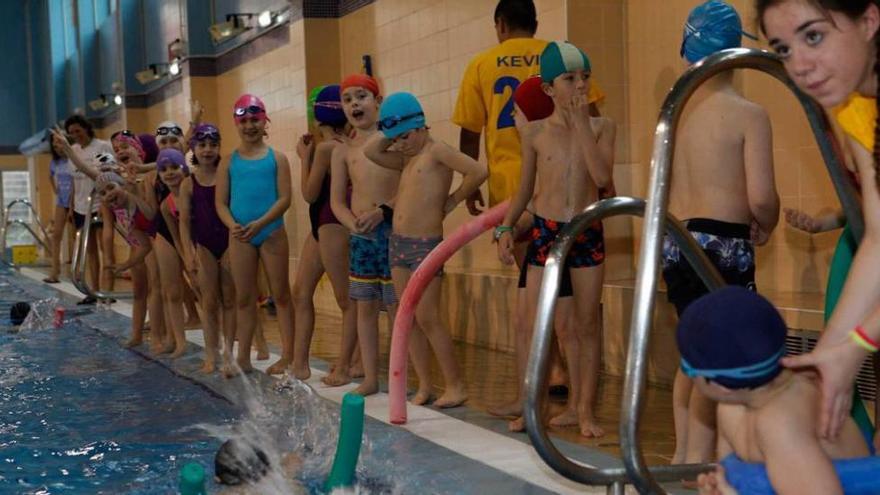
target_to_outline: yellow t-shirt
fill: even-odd
[[[877,107],[876,99],[855,94],[850,97],[848,102],[834,109],[835,118],[845,133],[849,135],[863,146],[870,152],[873,152],[874,148],[875,129],[877,117]]]
[[[489,173],[488,186],[490,207],[514,196],[520,182],[521,152],[519,136],[514,125],[513,112],[514,108],[513,93],[522,81],[540,72],[540,55],[549,42],[531,38],[514,38],[506,41],[478,55],[470,62],[463,77],[452,119],[453,123],[472,132],[479,133],[485,128],[486,132],[485,142]],[[590,103],[600,102],[605,97],[598,85],[591,84],[589,98]]]

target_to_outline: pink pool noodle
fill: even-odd
[[[412,327],[415,310],[427,285],[433,280],[438,269],[462,247],[489,229],[500,224],[509,207],[508,200],[488,210],[471,221],[463,225],[433,249],[413,273],[401,298],[398,308],[393,329],[390,353],[389,378],[389,421],[394,424],[403,424],[407,421],[406,398],[408,343],[409,333]]]

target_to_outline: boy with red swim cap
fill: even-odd
[[[331,208],[336,218],[350,231],[349,268],[349,296],[357,306],[357,330],[364,368],[364,380],[355,392],[361,395],[370,395],[378,392],[378,318],[380,309],[384,304],[392,321],[396,308],[396,301],[390,273],[388,246],[394,202],[401,172],[379,166],[364,155],[364,147],[368,140],[378,132],[377,124],[379,108],[382,98],[376,81],[371,76],[356,74],[345,78],[340,85],[343,111],[354,132],[351,139],[333,149],[331,161]],[[336,369],[348,369],[351,363],[342,363],[340,358]],[[349,181],[351,185],[350,207],[346,200]]]

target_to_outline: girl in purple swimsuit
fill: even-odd
[[[228,373],[235,330],[235,293],[227,253],[229,238],[228,229],[218,217],[215,205],[215,183],[217,168],[220,158],[220,132],[213,124],[200,124],[193,129],[189,145],[193,153],[194,173],[181,184],[178,200],[180,242],[179,247],[188,275],[196,284],[203,312],[203,322],[205,346],[204,364],[201,371],[208,373],[214,372],[219,353],[219,335],[221,323],[218,317],[222,309],[222,320],[224,372]]]
[[[343,326],[340,358],[333,370],[324,379],[325,384],[337,386],[351,382],[350,364],[356,344],[356,328],[357,318],[355,305],[350,302],[348,290],[348,259],[349,237],[347,229],[340,224],[329,208],[329,178],[330,160],[333,150],[346,139],[346,118],[342,109],[339,85],[331,85],[316,89],[314,101],[314,115],[321,138],[321,143],[315,143],[315,136],[308,134],[301,137],[296,150],[302,163],[301,186],[304,199],[309,203],[312,236],[306,237],[300,256],[293,292],[296,324],[297,328],[294,359],[294,375],[301,380],[310,377],[309,351],[314,325],[315,313],[313,297],[319,281],[324,273],[328,274],[337,303],[343,314]]]

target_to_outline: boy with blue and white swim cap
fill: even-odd
[[[701,86],[687,105],[687,111],[679,126],[672,166],[669,211],[683,222],[728,284],[755,289],[755,245],[765,244],[779,220],[779,203],[773,170],[772,131],[766,111],[758,105],[744,98],[733,82],[733,72],[729,71],[716,76]],[[692,389],[692,382],[680,372],[676,375],[673,391],[676,443],[673,463],[698,463],[710,460],[714,452],[714,404]],[[688,63],[695,63],[720,50],[741,47],[742,23],[735,9],[723,1],[711,0],[694,8],[687,20],[683,33],[681,54]],[[709,292],[668,235],[664,240],[662,253],[663,277],[667,286],[667,296],[680,316],[691,302]]]
[[[832,460],[860,458],[870,455],[867,444],[853,419],[848,417],[837,440],[820,439],[818,432],[820,387],[814,372],[792,372],[782,367],[779,361],[785,353],[786,324],[774,306],[760,295],[743,287],[727,286],[697,299],[682,314],[676,334],[683,369],[705,396],[717,402],[718,455],[725,470],[726,481],[740,494],[845,494],[832,465]],[[762,480],[743,468],[742,462],[765,464],[767,477]],[[872,490],[857,493],[878,493]]]
[[[425,114],[417,98],[410,93],[400,92],[387,96],[380,110],[379,128],[382,134],[372,137],[365,147],[365,155],[374,162],[389,169],[402,171],[395,205],[392,232],[389,245],[389,259],[396,291],[399,296],[403,293],[413,272],[443,239],[443,218],[480,187],[488,175],[487,167],[446,144],[433,139],[427,126]],[[454,353],[452,339],[440,316],[442,268],[427,287],[416,309],[416,318],[422,332],[415,337],[423,340],[426,336],[438,360],[445,383],[444,392],[434,403],[435,407],[446,408],[459,406],[468,398]],[[429,400],[432,389],[430,373],[430,355],[413,352],[413,364],[419,379],[419,389],[411,402],[421,405]],[[462,175],[461,185],[450,194],[450,189],[455,171]],[[416,345],[412,349],[426,349],[427,345]]]
[[[525,259],[527,266],[526,285],[528,313],[533,316],[544,265],[559,233],[574,216],[599,199],[599,189],[611,186],[616,125],[609,118],[591,117],[589,112],[590,60],[580,49],[567,42],[550,42],[542,53],[540,70],[543,91],[553,99],[553,113],[545,119],[531,123],[522,130],[522,180],[502,224],[496,229],[499,257],[504,264],[514,263],[512,230],[531,200],[534,210],[531,239]],[[602,223],[597,222],[576,238],[565,262],[573,283],[573,298],[560,298],[558,303],[563,312],[571,304],[576,317],[556,321],[556,329],[563,352],[567,358],[571,384],[568,405],[564,412],[550,420],[552,426],[579,426],[582,436],[598,437],[604,434],[593,412],[598,381],[600,342],[598,319],[605,253]],[[580,329],[569,328],[569,321],[579,321]]]

